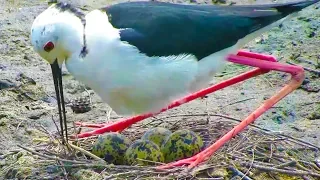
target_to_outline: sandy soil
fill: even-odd
[[[55,126],[50,116],[54,115],[57,121],[57,112],[54,89],[49,65],[45,62],[32,50],[29,38],[29,32],[33,19],[47,7],[47,3],[39,0],[29,0],[27,1],[0,1],[0,155],[17,148],[18,144],[25,146],[32,146],[38,144],[35,140],[42,133],[38,130],[41,125],[51,132],[56,131]],[[276,28],[250,43],[244,48],[257,52],[275,55],[283,63],[290,62],[319,71],[320,67],[319,45],[320,41],[319,4],[306,9],[297,17],[283,24],[282,28]],[[320,116],[320,75],[307,71],[304,85],[285,98],[256,121],[256,125],[275,131],[279,131],[315,144],[320,146],[319,136]],[[283,87],[290,77],[283,73],[272,72],[214,93],[204,100],[197,100],[161,114],[158,118],[184,114],[219,114],[242,119],[260,105],[266,99]],[[90,112],[83,114],[74,114],[71,109],[67,107],[67,116],[70,126],[73,121],[94,122],[106,122],[109,109],[92,91],[94,107]],[[65,94],[67,102],[86,93],[83,85],[78,82],[64,69],[64,82]],[[230,64],[225,70],[214,77],[213,83],[223,80],[245,71],[250,68]],[[116,1],[104,1],[100,0],[88,2],[83,1],[72,1],[84,10],[91,10]],[[268,1],[261,0],[255,1],[250,0],[246,1],[238,1],[238,4],[257,3],[264,3]],[[211,123],[222,121],[223,117],[211,116],[209,119]],[[206,119],[206,116],[195,116],[193,121],[200,121]],[[182,120],[182,117],[165,119],[170,122]],[[196,0],[195,3],[212,3],[206,0]],[[175,0],[169,2],[186,3],[182,0]],[[113,112],[110,117],[117,117]]]

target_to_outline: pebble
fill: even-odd
[[[309,33],[308,36],[310,38],[314,37],[314,36],[317,34],[313,31]]]
[[[30,115],[27,117],[30,119],[36,120],[41,118],[40,117],[47,114],[46,112],[42,112],[37,111],[35,112],[34,112]]]
[[[0,70],[6,70],[7,68],[7,66],[0,64]]]
[[[32,78],[31,78],[27,76],[23,73],[19,73],[16,78],[16,81],[19,81],[25,83],[30,83],[34,85],[36,85],[35,79],[34,81]]]
[[[18,86],[17,85],[9,80],[0,80],[0,90],[10,88]]]
[[[308,77],[307,77],[303,80],[302,85],[306,85],[310,83],[310,81]]]
[[[50,96],[46,96],[46,97],[41,98],[41,100],[47,103],[53,104],[57,104],[57,101],[55,97]]]

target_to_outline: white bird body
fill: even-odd
[[[199,61],[192,55],[184,54],[178,56],[162,57],[150,57],[140,53],[137,48],[129,44],[121,42],[118,29],[115,29],[108,21],[107,15],[99,10],[95,10],[86,15],[86,25],[85,29],[88,52],[84,58],[80,57],[81,45],[78,51],[70,56],[66,61],[66,66],[69,72],[77,79],[92,88],[117,114],[126,115],[130,115],[149,112],[157,112],[171,102],[186,95],[202,88],[207,85],[212,78],[212,75],[225,64],[225,55],[232,53],[232,48],[214,54]]]
[[[290,18],[294,4],[280,5],[284,12],[279,12],[273,8],[278,6],[236,7],[195,6],[174,5],[155,2],[126,3],[107,10],[94,10],[85,15],[72,8],[67,4],[61,3],[50,7],[36,18],[32,27],[31,40],[36,51],[52,65],[55,61],[61,66],[64,61],[68,70],[76,79],[92,88],[118,115],[131,115],[151,112],[155,113],[177,99],[201,89],[208,85],[216,72],[224,67],[226,54],[234,53],[245,44],[262,33]],[[174,25],[177,30],[171,30],[160,25],[170,20],[168,27]],[[146,14],[151,16],[147,22],[138,19]],[[158,38],[159,42],[151,40],[157,39],[158,33],[166,38],[165,42]],[[176,49],[163,50],[162,44],[166,44]],[[178,30],[185,25],[187,26],[181,37]],[[129,28],[121,28],[113,26],[121,26],[121,23]],[[122,16],[127,16],[128,20],[122,21]],[[144,14],[140,14],[141,10],[149,11]],[[200,35],[199,41],[195,42],[197,35]],[[127,14],[122,10],[132,10]],[[170,42],[170,37],[175,38],[175,41]],[[190,17],[188,13],[194,13]],[[205,23],[209,23],[210,29]],[[206,33],[203,37],[200,33]],[[133,15],[137,17],[129,17]],[[149,55],[153,53],[157,55]]]

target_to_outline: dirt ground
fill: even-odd
[[[49,65],[38,56],[32,49],[29,38],[30,28],[35,17],[49,5],[43,0],[14,1],[2,0],[0,4],[0,156],[18,148],[17,144],[29,147],[36,145],[41,135],[39,129],[40,125],[52,133],[56,128],[52,120],[52,115],[58,120],[54,88]],[[295,63],[319,72],[306,71],[306,78],[302,86],[284,99],[257,120],[255,124],[264,128],[289,135],[320,146],[320,73],[320,45],[320,8],[319,3],[302,11],[300,15],[267,33],[248,44],[245,49],[256,52],[275,55],[280,62]],[[203,100],[199,99],[159,115],[157,118],[172,116],[179,116],[172,118],[166,118],[167,123],[184,120],[179,115],[193,114],[188,119],[195,122],[208,118],[202,114],[222,115],[242,119],[256,108],[267,98],[279,90],[291,78],[284,73],[270,72],[267,74],[254,78],[217,92]],[[102,102],[91,90],[94,107],[91,111],[83,114],[74,114],[69,106],[67,109],[67,117],[70,127],[73,121],[94,122],[106,122],[109,110],[108,106]],[[77,81],[64,69],[64,81],[65,97],[67,102],[75,98],[86,94],[85,87]],[[230,64],[225,70],[214,77],[213,83],[224,80],[251,68]],[[117,3],[122,1],[103,0],[89,1],[80,0],[71,2],[86,11],[112,3]],[[265,3],[272,1],[259,0],[233,1],[237,4],[258,3]],[[210,116],[209,123],[225,120],[221,116]],[[196,0],[192,3],[213,3],[207,0]],[[169,2],[182,3],[187,3],[183,0],[175,0]],[[117,114],[111,113],[111,119],[117,118]],[[127,132],[134,132],[133,128]],[[154,119],[150,117],[149,121]]]

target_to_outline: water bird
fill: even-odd
[[[51,65],[57,99],[62,137],[68,139],[61,70],[62,64],[65,63],[68,70],[76,79],[90,87],[119,115],[134,116],[106,125],[87,125],[98,128],[93,131],[79,134],[79,138],[85,137],[106,132],[123,130],[134,123],[156,114],[203,96],[207,94],[272,70],[290,73],[292,77],[291,81],[235,127],[202,152],[190,158],[160,166],[159,168],[167,168],[187,164],[191,168],[206,160],[218,149],[241,131],[281,99],[296,89],[301,84],[305,74],[301,67],[280,63],[272,56],[243,51],[241,49],[245,44],[274,27],[293,17],[301,10],[320,0],[307,0],[302,1],[274,4],[227,6],[177,4],[151,1],[147,2],[128,2],[111,5],[103,8],[93,10],[86,15],[78,9],[67,3],[56,3],[52,5],[36,17],[31,27],[31,42],[35,51]],[[207,87],[216,72],[224,68],[227,61],[257,68],[209,87]]]

